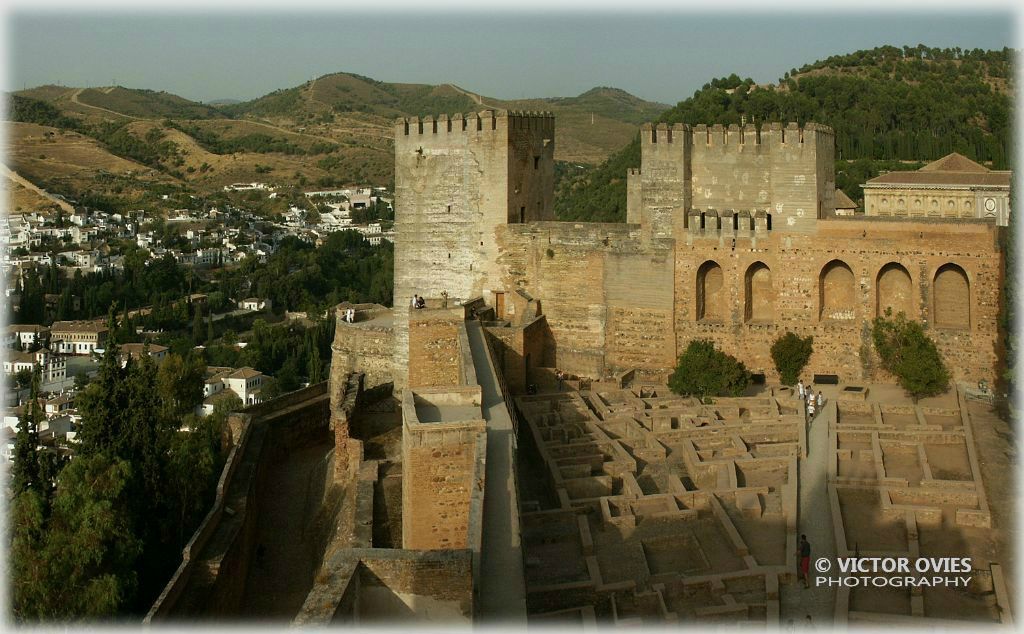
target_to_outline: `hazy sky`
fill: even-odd
[[[249,99],[335,71],[353,72],[387,82],[450,83],[496,98],[573,96],[599,85],[619,87],[644,98],[672,104],[687,97],[711,78],[736,73],[762,83],[778,80],[788,69],[826,57],[885,44],[972,48],[1015,46],[1014,17],[1005,9],[991,8],[982,13],[946,13],[924,15],[917,12],[856,14],[777,12],[770,15],[743,9],[717,15],[649,10],[636,14],[597,13],[585,11],[513,14],[456,12],[425,14],[408,11],[372,14],[303,10],[291,15],[238,9],[228,13],[84,13],[20,11],[7,16],[7,91],[51,83],[73,86],[122,86],[166,90],[194,100]]]

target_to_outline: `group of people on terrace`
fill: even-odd
[[[822,411],[825,401],[820,389],[815,395],[813,386],[809,384],[806,387],[801,380],[797,383],[797,394],[806,407],[808,419],[813,420],[817,413]]]

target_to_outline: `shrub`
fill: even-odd
[[[711,340],[692,340],[685,351],[679,358],[676,368],[668,382],[670,389],[677,394],[698,396],[702,398],[709,396],[740,396],[751,383],[751,375],[742,362],[731,356],[715,348]]]
[[[886,317],[878,317],[872,321],[872,335],[875,346],[884,368],[896,376],[901,386],[916,402],[919,398],[941,394],[949,388],[950,375],[933,341],[928,337],[920,323],[908,320],[902,312],[891,318],[891,311],[887,311]]]
[[[797,383],[800,375],[811,357],[813,350],[813,337],[809,336],[802,338],[794,333],[788,332],[776,339],[771,348],[771,353],[776,369],[780,373],[782,384],[787,385],[793,385]]]

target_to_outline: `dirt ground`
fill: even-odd
[[[1016,497],[1017,452],[1015,431],[1008,423],[1000,419],[989,404],[969,400],[968,408],[971,418],[977,453],[986,493],[992,516],[992,529],[989,534],[992,559],[1002,562],[1014,613],[1021,607],[1012,601],[1020,582],[1014,578],[1016,557],[1015,546],[1017,526],[1014,520],[1017,508]]]

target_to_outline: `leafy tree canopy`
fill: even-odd
[[[793,385],[798,382],[800,374],[808,362],[813,352],[813,336],[802,337],[791,332],[787,332],[775,341],[770,349],[774,363],[784,385]]]
[[[677,394],[698,396],[702,398],[709,396],[737,396],[742,394],[751,383],[751,375],[742,362],[734,357],[716,349],[713,342],[709,340],[692,340],[685,351],[679,358],[676,368],[668,382],[670,389]]]
[[[873,320],[872,335],[875,346],[884,368],[896,376],[901,386],[915,401],[920,398],[941,394],[949,389],[950,375],[933,341],[928,337],[920,323],[907,319],[902,312],[893,317],[889,309],[884,317],[879,317]]]

